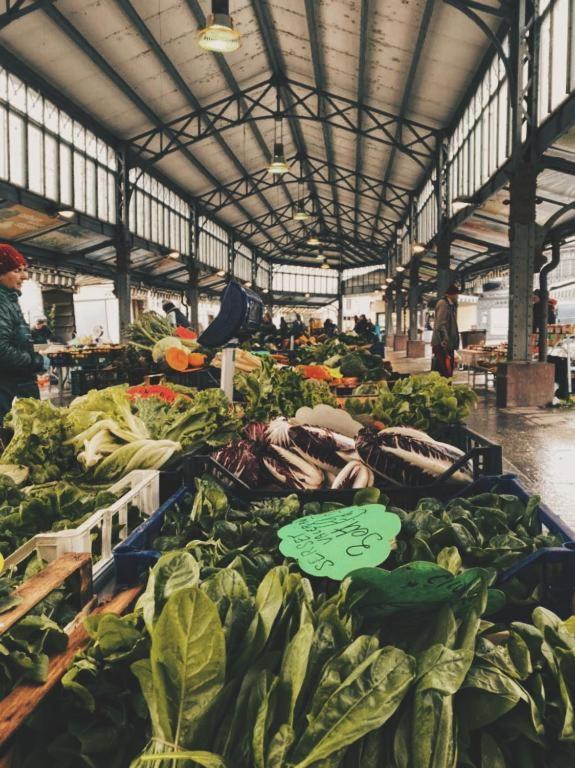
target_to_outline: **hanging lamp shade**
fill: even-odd
[[[274,148],[272,160],[268,168],[268,173],[277,176],[283,175],[288,172],[289,168],[286,161],[283,140],[283,126],[281,117],[278,114],[275,118],[274,125]],[[278,97],[278,113],[279,111],[279,95]]]
[[[307,244],[311,246],[317,246],[321,245],[319,238],[315,235],[311,234],[307,241]]]
[[[310,214],[305,210],[304,201],[300,199],[294,206],[293,215],[293,220],[298,221],[305,221],[310,218]]]
[[[289,168],[286,161],[283,142],[274,143],[274,151],[272,160],[268,168],[268,172],[273,175],[282,175],[288,172]]]
[[[329,269],[331,268],[327,261],[323,261],[323,262],[321,265],[321,269]]]
[[[236,51],[240,46],[240,32],[234,28],[233,20],[229,13],[229,0],[212,0],[212,12],[207,19],[207,26],[198,33],[198,42],[200,47],[204,50],[217,53],[230,53]]]

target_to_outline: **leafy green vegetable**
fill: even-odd
[[[293,417],[299,408],[305,406],[313,407],[321,402],[336,406],[336,399],[325,382],[307,380],[297,371],[290,367],[279,368],[271,359],[262,358],[262,368],[256,372],[247,374],[237,374],[234,381],[236,389],[245,399],[244,413],[247,421],[269,421],[278,416]]]
[[[11,410],[4,420],[4,426],[13,430],[14,434],[1,458],[2,464],[13,464],[28,467],[30,472],[29,480],[33,483],[42,483],[61,478],[63,474],[69,470],[73,460],[73,451],[66,443],[66,427],[62,415],[62,410],[54,406],[51,402],[26,398],[15,400]]]
[[[384,423],[387,427],[400,426],[412,426],[439,437],[436,430],[441,430],[445,425],[456,424],[465,418],[476,401],[476,396],[472,389],[466,385],[453,383],[436,372],[399,379],[390,388],[384,383],[380,384],[376,392],[358,391],[358,394],[375,394],[375,399],[371,402],[359,402],[355,399],[349,399],[346,403],[346,409],[353,415],[370,414],[374,419]]]

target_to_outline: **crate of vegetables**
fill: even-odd
[[[427,495],[448,499],[456,489],[485,474],[501,474],[500,449],[494,455],[493,446],[484,444],[480,438],[463,443],[465,450],[450,443],[439,441],[423,431],[406,426],[381,428],[372,424],[364,426],[345,411],[323,404],[300,408],[291,420],[279,417],[269,422],[251,422],[244,427],[239,438],[208,456],[186,455],[183,461],[184,479],[188,481],[205,472],[212,473],[237,494],[248,500],[255,500],[271,494],[286,495],[294,491],[309,501],[325,499],[326,492],[337,490],[343,493],[365,487],[377,486],[393,499],[398,497],[402,503],[412,503]]]
[[[37,556],[41,562],[50,563],[66,553],[92,553],[94,578],[100,576],[111,562],[113,547],[128,536],[142,519],[148,517],[159,507],[159,473],[154,470],[135,470],[113,485],[102,495],[96,496],[106,502],[106,506],[96,509],[73,527],[65,517],[53,525],[53,530],[36,534],[8,555],[5,559],[6,568],[15,569],[27,563],[31,557]],[[50,499],[53,509],[55,504],[62,510],[66,509],[66,504],[76,505],[82,510],[82,504],[87,504],[87,508],[93,508],[89,493],[84,494],[71,486],[63,484],[54,484],[53,493]],[[30,515],[30,505],[25,508],[25,514]],[[20,504],[20,517],[24,513]],[[46,506],[46,497],[42,497]]]
[[[513,476],[486,477],[465,487],[448,499],[425,498],[413,505],[391,502],[377,489],[361,490],[345,497],[338,491],[326,492],[323,501],[307,502],[296,494],[284,497],[267,497],[251,503],[233,496],[208,475],[195,480],[193,484],[182,488],[113,551],[117,583],[133,584],[143,577],[163,552],[184,547],[200,558],[206,567],[221,567],[239,560],[248,572],[271,559],[276,565],[284,561],[278,549],[277,529],[298,517],[356,503],[378,500],[400,516],[402,525],[385,568],[392,570],[416,561],[434,562],[455,574],[474,567],[489,568],[497,577],[497,585],[514,604],[529,606],[534,596],[564,613],[570,608],[575,588],[575,550],[570,540],[575,536],[537,497],[531,497]]]

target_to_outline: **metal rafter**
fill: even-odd
[[[43,9],[52,20],[94,63],[132,102],[159,130],[167,130],[159,117],[133,89],[122,79],[116,71],[106,60],[68,20],[63,14],[51,5]],[[166,133],[177,142],[178,148],[194,167],[204,175],[213,186],[218,186],[220,182],[187,148],[182,145],[178,138],[173,133],[169,128]],[[240,203],[235,203],[236,207],[245,216],[249,215]],[[260,233],[266,237],[270,236],[260,227]]]
[[[318,29],[319,3],[315,0],[305,0],[305,5],[308,31],[314,71],[314,77],[316,86],[323,90],[326,83],[324,62],[322,52],[323,50]],[[337,228],[341,233],[342,227],[339,212],[339,199],[337,186],[334,182],[332,169],[335,164],[335,159],[332,138],[332,127],[322,121],[322,129],[326,159],[329,165],[329,181],[332,191],[333,202],[336,208],[337,216]],[[323,109],[321,101],[319,110]]]
[[[246,88],[239,94],[229,94],[195,111],[187,113],[130,138],[133,148],[154,163],[179,149],[177,142],[188,147],[214,135],[246,123],[275,120],[275,102],[276,87],[280,89],[283,99],[288,102],[282,113],[297,134],[301,134],[301,121],[326,122],[334,128],[393,147],[424,169],[434,153],[439,130],[392,114],[366,104],[358,105],[355,101],[286,77],[280,73]],[[303,157],[307,154],[298,140],[293,142]],[[357,121],[357,110],[363,112],[361,131]],[[323,105],[323,112],[318,112],[318,99]],[[167,130],[173,131],[166,141]],[[401,142],[395,137],[401,133]]]
[[[337,165],[333,165],[324,160],[313,157],[307,157],[311,174],[303,174],[303,181],[313,178],[316,183],[334,185],[353,194],[355,190],[355,171]],[[409,190],[396,185],[389,185],[390,199],[384,200],[382,196],[381,183],[378,179],[362,174],[361,179],[365,185],[361,198],[381,202],[400,217],[403,213],[404,209],[409,202]],[[222,186],[232,193],[236,202],[252,197],[254,185],[263,192],[276,188],[277,183],[269,174],[266,167],[252,173],[249,182],[242,176]],[[218,212],[230,204],[229,197],[225,196],[222,190],[210,190],[197,198],[205,208]],[[292,167],[282,178],[285,185],[298,184],[299,176]],[[287,158],[288,164],[297,162],[298,156]],[[390,224],[395,221],[387,220]]]
[[[5,28],[13,22],[35,11],[46,7],[56,2],[56,0],[35,0],[24,7],[25,0],[4,0],[5,11],[0,14],[0,30]]]
[[[234,75],[230,66],[227,62],[225,56],[214,53],[213,56],[231,92],[237,95],[240,99],[242,109],[247,109],[247,105],[243,99],[241,89]],[[270,149],[257,124],[251,122],[250,127],[252,134],[265,158],[268,165],[272,156]],[[199,28],[204,28],[207,24],[207,18],[200,4],[199,0],[186,0],[187,5],[192,13],[197,23]],[[282,184],[282,187],[289,201],[293,203],[293,199],[288,188]]]
[[[356,211],[355,207],[339,203],[339,210],[342,220],[348,223],[353,231],[356,213],[358,214],[359,226],[366,232],[372,232],[372,212]],[[241,234],[249,237],[248,232],[255,234],[254,229],[263,226],[271,230],[277,225],[272,214],[266,213],[256,217],[250,217],[243,221],[234,225],[235,230]],[[336,220],[337,214],[332,199],[319,198],[318,203],[325,217]],[[291,210],[289,205],[276,209],[274,213],[279,221],[291,224],[295,223],[291,217]],[[394,231],[393,226],[385,224],[385,232],[389,237]],[[388,244],[388,240],[376,241],[372,235],[371,239],[382,247]]]
[[[427,0],[423,13],[419,29],[415,47],[410,66],[403,91],[402,99],[399,112],[399,120],[402,121],[407,113],[412,91],[434,9],[435,0]],[[396,152],[397,145],[401,143],[403,130],[402,122],[398,122],[394,139],[394,145],[391,149],[385,170],[383,182],[384,193],[392,175]],[[382,206],[379,204],[373,223],[374,230],[376,229]]]
[[[277,93],[284,105],[284,117],[287,117],[294,145],[302,156],[308,156],[307,148],[300,121],[292,114],[285,114],[291,111],[295,113],[294,98],[292,91],[286,87],[285,82],[286,67],[277,36],[274,29],[269,8],[263,0],[250,0],[256,18],[260,34],[263,40],[266,54],[276,87]],[[313,179],[310,185],[312,193],[317,194]]]
[[[184,96],[192,109],[201,109],[201,105],[189,86],[182,77],[170,59],[158,43],[148,27],[136,11],[129,0],[115,0],[131,23],[162,65],[178,89]],[[248,172],[239,159],[220,135],[216,134],[215,139],[228,159],[232,162],[239,173],[249,178]],[[254,188],[254,194],[257,194],[258,198],[271,213],[273,210],[268,200],[262,195],[260,191]]]
[[[361,5],[358,82],[357,102],[360,108],[363,105],[368,91],[368,69],[367,65],[368,57],[368,25],[370,9],[370,4],[369,0],[362,0]],[[359,206],[359,199],[362,188],[361,183],[362,179],[361,174],[363,167],[363,137],[361,133],[363,122],[363,110],[359,108],[357,117],[359,134],[356,145],[355,184],[355,204],[357,209]],[[384,190],[384,200],[385,198],[385,188]]]
[[[384,268],[384,258],[381,244],[370,241],[360,239],[353,235],[336,235],[329,233],[321,237],[322,244],[319,248],[328,250],[334,247],[340,247],[344,250],[349,248],[366,262],[380,261]],[[280,238],[281,247],[278,253],[287,253],[290,248],[298,248],[302,253],[307,251],[317,253],[318,247],[307,245],[308,234],[306,233],[296,239],[284,237]]]

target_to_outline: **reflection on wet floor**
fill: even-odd
[[[502,445],[505,471],[513,472],[528,490],[539,495],[544,503],[567,522],[575,530],[575,410],[530,408],[509,410],[495,408],[495,393],[491,393],[479,392],[477,408],[468,416],[467,423],[470,428],[489,439]],[[430,370],[430,359],[407,360],[404,353],[389,352],[387,356],[396,371],[408,373],[418,373]],[[463,373],[457,377],[463,382],[467,382],[467,375]]]
[[[560,516],[575,530],[575,411],[551,409],[520,409],[508,410],[495,408],[495,394],[481,394],[477,408],[466,420],[469,426],[489,439],[502,444],[506,470],[516,473],[527,489],[538,494],[546,505]]]

